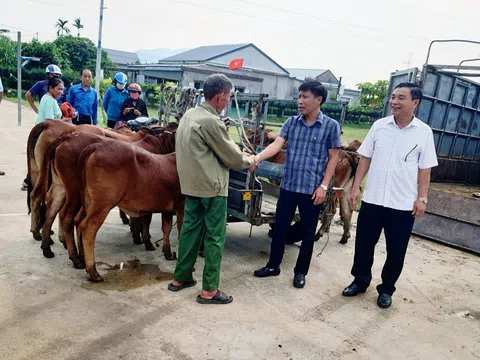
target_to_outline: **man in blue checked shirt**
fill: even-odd
[[[80,77],[81,83],[73,86],[69,89],[68,96],[68,101],[75,109],[78,113],[77,117],[73,119],[73,123],[76,125],[84,124],[97,125],[98,101],[97,91],[91,87],[92,75],[91,71],[87,69],[81,70]]]
[[[308,272],[314,245],[314,237],[319,216],[326,194],[327,189],[336,167],[340,145],[340,130],[338,122],[321,113],[320,108],[327,98],[327,90],[319,81],[308,81],[299,86],[298,107],[300,115],[290,117],[284,124],[277,139],[263,151],[255,157],[255,162],[249,170],[253,172],[262,160],[267,160],[278,153],[288,139],[288,144],[284,175],[280,188],[280,194],[277,204],[275,222],[276,226],[273,234],[269,261],[266,266],[253,272],[256,277],[278,276],[285,249],[286,238],[297,207],[299,208],[303,238],[294,272],[293,285],[297,288],[303,288],[305,284],[305,277]]]

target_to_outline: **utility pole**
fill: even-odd
[[[21,33],[19,30],[17,33],[17,90],[18,112],[18,126],[21,126],[22,116],[22,103],[21,82],[21,78],[22,76],[21,71],[22,67],[21,50]]]
[[[100,0],[100,7],[99,28],[99,32],[97,48],[96,69],[95,89],[97,93],[97,96],[100,97],[100,94],[99,90],[100,86],[101,58],[102,47],[101,43],[102,35],[103,15],[104,5],[104,0]]]

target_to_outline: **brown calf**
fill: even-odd
[[[75,219],[80,222],[78,228],[78,238],[83,244],[86,270],[92,281],[104,281],[95,268],[94,245],[97,233],[112,208],[117,206],[123,210],[129,215],[135,217],[151,213],[175,211],[177,215],[177,223],[179,234],[183,221],[183,210],[185,199],[181,193],[176,164],[175,154],[163,155],[156,155],[132,145],[119,142],[89,145],[82,153],[78,163],[78,169],[82,171],[82,209]],[[171,252],[169,236],[172,225],[172,218],[162,217],[162,229],[164,233],[163,252],[166,258],[170,260],[176,259]],[[112,154],[122,153],[121,158],[114,158]],[[163,133],[162,137],[174,135]]]

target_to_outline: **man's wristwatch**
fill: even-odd
[[[428,201],[427,197],[419,197],[418,200],[424,202],[426,205]]]
[[[320,187],[325,191],[329,190],[328,189],[328,186],[321,184]]]

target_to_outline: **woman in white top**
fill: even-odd
[[[63,94],[64,88],[64,84],[61,79],[56,77],[49,78],[48,84],[47,93],[42,97],[38,111],[38,116],[35,124],[39,124],[47,119],[63,119],[62,113],[58,104],[57,99]]]

